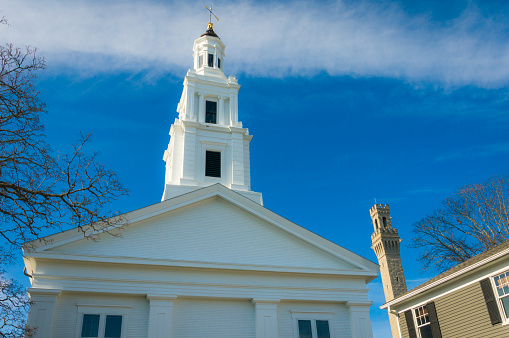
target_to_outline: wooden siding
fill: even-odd
[[[493,338],[509,336],[509,327],[499,324],[492,326],[490,320],[480,285],[476,281],[475,283],[439,298],[435,300],[436,309],[443,337],[488,337]]]
[[[113,305],[126,306],[130,307],[128,315],[127,338],[133,338],[146,337],[148,330],[148,318],[149,306],[148,302],[144,296],[128,296],[80,293],[63,292],[57,299],[55,306],[54,318],[52,328],[52,338],[68,338],[75,337],[78,311],[77,304],[98,305],[96,306]]]
[[[260,219],[228,202],[218,198],[213,198],[137,223],[130,224],[120,238],[106,234],[102,236],[101,240],[96,242],[84,239],[54,248],[49,251],[75,254],[179,260],[224,263],[321,268],[356,269],[352,265],[284,232],[273,225]]]
[[[317,313],[322,312],[326,312],[333,313],[332,324],[330,328],[332,338],[337,337],[345,338],[352,337],[350,322],[350,315],[348,310],[345,305],[341,304],[321,303],[295,302],[286,301],[278,304],[278,338],[294,338],[295,336],[292,315],[291,311],[308,311]]]
[[[500,324],[494,325],[491,324],[482,291],[479,282],[474,283],[446,295],[440,297],[434,300],[441,332],[444,338],[478,338],[482,337],[496,338],[509,337],[509,326],[504,326]],[[399,318],[402,338],[409,338],[405,317],[401,312]]]
[[[219,300],[191,299],[177,299],[174,303],[173,309],[172,332],[172,337],[195,338],[199,338],[206,337],[210,338],[229,337],[255,337],[255,318],[254,305],[248,300],[241,301]]]

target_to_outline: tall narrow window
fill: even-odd
[[[500,275],[494,277],[494,280],[498,297],[500,302],[501,303],[505,313],[505,318],[509,318],[509,271],[505,272]]]
[[[382,218],[384,230],[385,229],[387,228],[387,222],[386,217],[384,217]]]
[[[220,68],[221,68],[221,60],[219,57],[217,60],[217,67]]]
[[[208,66],[210,67],[214,67],[214,55],[209,53],[208,56]]]
[[[92,314],[84,314],[83,317],[82,329],[81,333],[81,337],[98,337],[99,329],[99,327],[100,315]]]
[[[121,338],[122,318],[122,316],[118,315],[107,315],[106,318],[105,330],[105,334],[104,337],[107,338]]]
[[[205,170],[205,176],[211,177],[215,177],[220,178],[221,176],[221,152],[213,151],[208,151],[207,149],[206,153]]]
[[[211,101],[206,101],[206,113],[205,122],[208,123],[217,123],[217,102]]]
[[[433,338],[430,320],[427,307],[426,305],[425,305],[418,308],[414,309],[415,316],[417,324],[417,330],[420,334],[420,338]]]

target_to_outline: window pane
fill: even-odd
[[[505,297],[501,299],[504,309],[506,318],[509,318],[509,296],[507,297]]]
[[[220,68],[221,68],[221,60],[222,59],[218,58],[217,63],[217,67]]]
[[[329,323],[328,321],[321,320],[317,320],[316,322],[317,334],[318,338],[330,338]]]
[[[431,325],[427,325],[420,328],[419,329],[421,334],[421,338],[433,338],[431,327]]]
[[[217,102],[211,101],[206,101],[206,111],[205,122],[208,123],[218,123],[216,122],[217,110]]]
[[[299,338],[312,338],[311,321],[309,320],[298,320],[299,334]]]
[[[105,334],[105,338],[120,338],[121,336],[122,316],[116,315],[107,315],[106,318]]]
[[[100,315],[83,314],[83,319],[81,337],[98,337],[98,332],[100,317]]]
[[[213,67],[214,61],[213,63],[214,58],[214,55],[212,54],[208,54],[208,65],[209,67]]]

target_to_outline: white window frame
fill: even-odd
[[[415,310],[427,306],[427,302],[426,304],[422,304],[418,306],[411,309],[412,313],[412,317],[413,317],[416,334],[418,338],[422,338],[420,330],[421,327],[427,326],[431,326],[431,323],[429,317],[429,312],[427,312],[427,314],[428,322],[424,324],[419,325],[417,321],[417,317],[415,313]],[[427,311],[429,310],[427,309],[426,309]]]
[[[77,323],[76,326],[75,338],[81,338],[81,334],[83,322],[83,318],[85,314],[96,315],[100,315],[98,338],[104,338],[106,317],[108,315],[122,315],[121,338],[127,338],[127,331],[128,315],[131,307],[126,306],[114,305],[96,305],[80,304],[76,304],[78,309]]]
[[[334,337],[332,328],[333,326],[333,317],[334,313],[330,312],[316,311],[291,311],[293,323],[294,331],[294,338],[299,338],[299,333],[298,320],[311,320],[312,336],[314,338],[318,337],[317,336],[316,321],[319,320],[328,321],[329,325],[329,331],[330,337]]]
[[[205,182],[210,183],[220,183],[225,184],[226,180],[226,170],[225,165],[226,149],[228,145],[225,143],[213,142],[202,140],[201,139],[200,143],[202,147],[201,157],[200,174],[201,179]],[[206,151],[212,151],[221,153],[221,177],[213,177],[205,176],[206,156]]]
[[[509,283],[509,270],[506,270],[490,276],[490,279],[495,298],[496,296],[498,306],[502,321],[502,325],[506,325],[509,324],[509,318],[507,318],[503,303],[502,302],[502,298],[509,297],[509,292],[508,294],[503,296],[499,296],[498,293],[497,287],[495,282],[495,278],[503,274],[506,274],[508,281],[508,285]]]

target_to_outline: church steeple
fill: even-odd
[[[225,46],[213,29],[212,23],[209,23],[207,31],[194,41],[193,51],[194,63],[185,76],[183,92],[177,108],[178,117],[170,129],[170,141],[163,158],[166,163],[165,188],[162,200],[165,200],[211,184],[219,183],[257,202],[262,204],[261,194],[250,190],[250,170],[249,145],[252,138],[247,128],[243,128],[242,123],[238,119],[238,93],[240,86],[234,76],[226,77],[223,72],[225,53]]]

